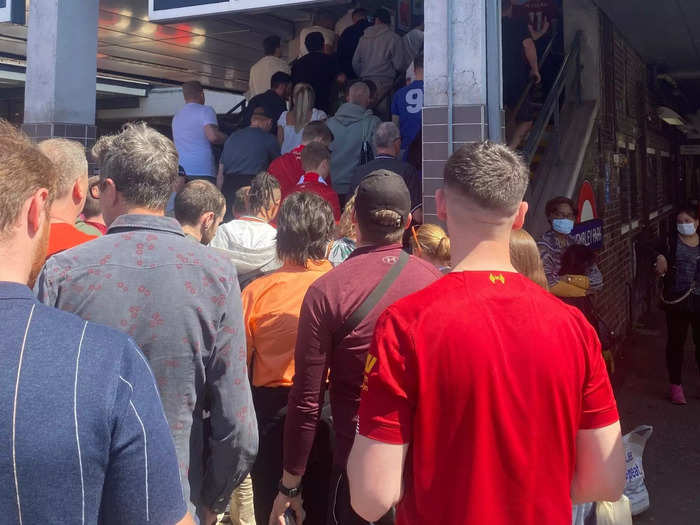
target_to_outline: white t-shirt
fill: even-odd
[[[286,118],[287,120],[288,111],[284,111],[281,115],[277,123],[279,126],[283,127],[284,133],[284,139],[281,148],[281,153],[282,155],[289,152],[300,145],[302,141],[303,128],[297,132],[294,126],[287,124]],[[327,120],[327,114],[323,111],[313,107],[312,112],[311,121],[323,120]]]
[[[211,145],[205,134],[205,126],[210,124],[218,127],[216,114],[212,107],[194,103],[187,103],[174,117],[172,122],[173,138],[179,157],[179,163],[184,169],[187,176],[205,176],[216,177],[214,162],[214,158]]]

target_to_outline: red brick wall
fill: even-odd
[[[677,138],[671,128],[656,118],[648,86],[650,73],[642,59],[620,34],[605,15],[601,13],[601,38],[602,82],[600,112],[583,164],[583,178],[592,183],[596,193],[598,213],[604,221],[604,248],[599,254],[599,265],[605,280],[604,290],[594,298],[598,313],[611,328],[620,334],[625,333],[632,323],[640,318],[655,300],[655,281],[651,265],[651,255],[648,251],[649,241],[665,231],[674,212],[669,207],[677,193],[675,189],[679,174],[675,160]],[[654,148],[655,154],[647,154],[647,148]],[[661,157],[661,151],[669,153],[669,157]]]

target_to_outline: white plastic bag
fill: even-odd
[[[650,500],[648,491],[645,484],[643,464],[642,458],[646,443],[653,431],[653,427],[646,425],[639,426],[623,437],[626,454],[626,484],[624,495],[628,497],[632,516],[635,516],[647,510],[650,505]]]
[[[613,502],[598,502],[596,505],[596,525],[633,525],[632,517],[629,500],[627,496],[623,495],[620,500]]]

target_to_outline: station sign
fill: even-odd
[[[602,219],[598,218],[595,195],[593,188],[589,181],[584,181],[579,192],[577,216],[577,221],[571,234],[576,239],[576,243],[586,246],[595,251],[600,251],[603,247],[603,223]]]
[[[302,4],[316,3],[320,0],[148,0],[149,10],[149,19],[154,22],[193,18],[203,16],[241,11],[250,11]]]
[[[10,22],[15,24],[24,25],[26,21],[26,0],[0,0],[0,22]]]

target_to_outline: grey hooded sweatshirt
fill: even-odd
[[[346,103],[339,108],[334,117],[327,120],[327,125],[334,137],[331,147],[331,176],[333,189],[340,195],[349,194],[354,169],[359,165],[363,140],[372,145],[375,130],[381,120],[373,115],[372,111],[356,104]]]
[[[377,84],[379,95],[384,91],[392,86],[396,73],[404,68],[405,63],[403,42],[400,37],[386,25],[381,24],[368,27],[361,38],[355,52],[352,62],[353,69],[360,78],[371,80]]]
[[[269,273],[281,267],[282,263],[278,260],[276,252],[276,230],[268,224],[253,218],[244,217],[238,220],[233,220],[220,226],[210,246],[224,253],[234,264],[236,268],[241,289],[258,277],[264,274]]]

